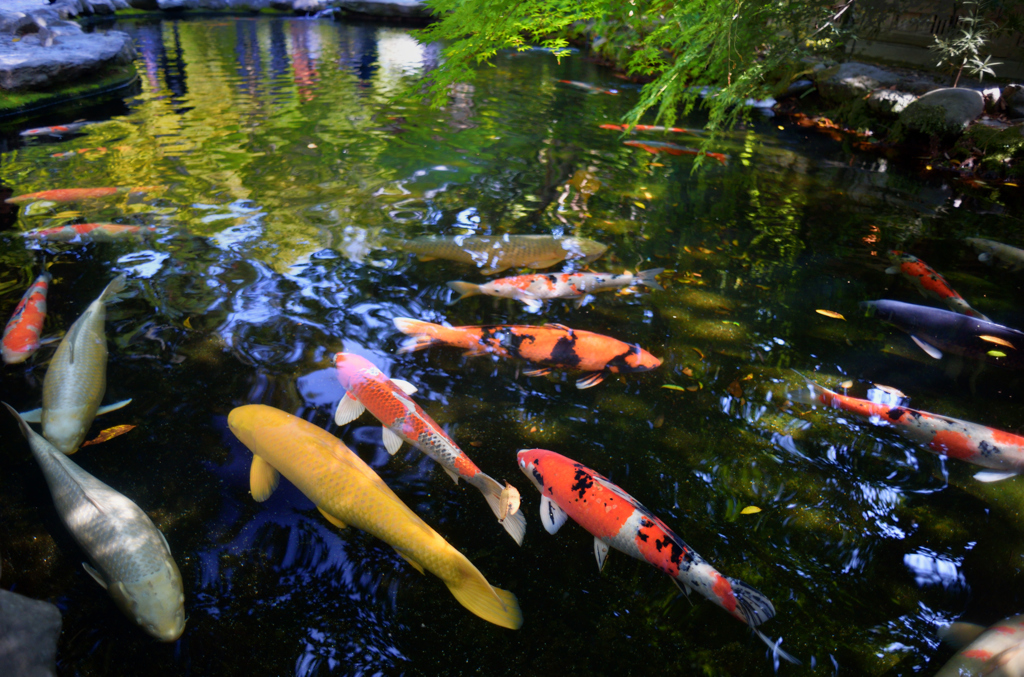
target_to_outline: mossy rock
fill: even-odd
[[[980,124],[973,125],[969,128],[958,146],[971,145],[984,152],[987,158],[1007,159],[1024,157],[1024,122],[1009,127],[998,128]]]
[[[133,63],[108,66],[93,77],[81,80],[66,86],[59,86],[36,90],[0,91],[0,120],[6,123],[29,118],[42,109],[57,106],[87,98],[124,97],[124,91],[137,81],[137,73]]]

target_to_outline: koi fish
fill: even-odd
[[[37,229],[24,232],[22,236],[28,239],[67,242],[109,242],[129,235],[146,234],[157,232],[156,226],[143,226],[97,223],[89,223]]]
[[[591,262],[605,253],[607,246],[589,239],[573,237],[556,237],[548,235],[506,235],[497,236],[422,237],[410,240],[391,239],[388,243],[397,248],[417,254],[421,261],[444,259],[478,266],[485,275],[501,272],[511,267],[547,268],[563,261],[572,260]]]
[[[84,121],[76,121],[78,122],[69,123],[65,125],[59,125],[37,128],[33,128],[19,132],[19,136],[42,136],[46,135],[55,136],[61,136],[77,132],[87,126],[97,124],[96,122]]]
[[[569,85],[573,87],[587,92],[593,94],[598,94],[617,95],[620,93],[615,89],[607,89],[587,83],[579,81],[559,79],[558,82]]]
[[[775,616],[775,609],[767,597],[743,581],[723,576],[689,546],[663,522],[623,489],[595,471],[565,456],[543,449],[528,449],[518,451],[517,458],[520,468],[542,495],[540,509],[541,520],[547,532],[554,535],[569,517],[594,536],[594,551],[599,569],[603,570],[609,550],[613,548],[653,566],[671,577],[674,583],[686,594],[693,590],[719,606],[735,618],[749,625],[760,638],[781,656],[793,662],[798,662],[782,650],[756,627]]]
[[[109,283],[101,294],[72,325],[58,347],[43,380],[43,408],[20,414],[27,421],[42,423],[43,435],[58,449],[69,456],[77,451],[95,417],[120,408],[130,403],[130,399],[100,408],[106,388],[107,349],[104,331],[106,302],[125,288],[125,276],[122,274]]]
[[[936,298],[944,303],[954,312],[987,321],[988,318],[975,310],[949,285],[945,278],[920,259],[910,254],[895,250],[889,250],[889,258],[894,265],[886,269],[887,274],[902,275],[916,286],[923,296]]]
[[[941,359],[944,351],[1005,366],[1020,368],[1024,367],[1024,332],[991,322],[941,309],[888,300],[861,302],[860,306],[901,330],[909,334],[914,343],[933,359]]]
[[[623,124],[614,124],[608,123],[599,125],[599,128],[608,130],[626,132],[632,131],[655,132],[667,132],[680,133],[698,136],[705,136],[703,131],[674,127],[668,127],[652,125],[644,125],[638,124],[631,127]]]
[[[61,521],[95,566],[82,562],[86,572],[107,591],[119,608],[153,637],[166,642],[174,641],[182,635],[185,625],[183,585],[181,576],[166,539],[138,505],[82,469],[42,436],[30,429],[14,409],[4,403],[18,423],[45,478]]]
[[[316,505],[321,514],[332,524],[342,529],[350,525],[377,537],[394,548],[399,556],[421,573],[429,571],[442,580],[459,603],[484,620],[509,629],[518,629],[524,621],[514,593],[491,586],[475,566],[403,503],[368,465],[334,436],[302,419],[266,405],[246,405],[232,410],[227,418],[230,430],[254,455],[249,477],[253,499],[262,502],[276,489],[281,473]]]
[[[936,673],[935,677],[1024,677],[1024,615],[1018,615],[1003,620],[987,629],[972,624],[955,623],[947,629],[962,637],[971,637],[972,641],[962,649]]]
[[[998,259],[1008,264],[1012,265],[1014,271],[1024,268],[1024,250],[988,239],[968,237],[964,240],[982,252],[978,257],[979,261],[988,262]]]
[[[873,423],[887,423],[909,438],[921,443],[931,452],[960,460],[991,470],[979,472],[973,476],[983,482],[1000,481],[1024,472],[1024,437],[963,420],[885,403],[878,403],[837,393],[809,382],[806,388],[787,394],[789,400],[811,406],[825,405],[868,419]]]
[[[6,198],[5,203],[18,204],[36,200],[44,200],[59,203],[65,203],[110,196],[120,193],[138,194],[157,191],[166,188],[163,186],[142,186],[128,188],[120,187],[76,188],[54,189]]]
[[[417,448],[438,463],[457,485],[460,477],[481,492],[490,507],[508,533],[521,545],[525,532],[525,519],[521,512],[508,513],[508,499],[502,500],[503,486],[480,470],[446,433],[409,396],[417,389],[406,381],[386,378],[379,369],[367,360],[357,355],[338,352],[335,357],[338,378],[346,393],[339,402],[335,415],[335,423],[340,426],[358,418],[367,408],[383,425],[383,441],[388,453],[395,455],[404,441]],[[501,514],[504,506],[506,514]]]
[[[591,388],[603,381],[607,373],[622,373],[648,371],[661,365],[662,361],[641,348],[638,344],[631,345],[610,337],[588,331],[576,330],[557,324],[540,326],[518,325],[498,325],[449,327],[407,318],[394,318],[394,322],[399,331],[414,337],[414,342],[400,349],[399,354],[421,350],[436,344],[465,348],[467,356],[493,354],[502,357],[516,357],[546,366],[522,373],[527,376],[542,376],[551,372],[550,367],[578,369],[589,372],[575,382],[578,389]]]
[[[47,313],[47,295],[52,276],[47,272],[43,272],[24,294],[14,311],[4,330],[2,342],[2,357],[5,364],[16,364],[24,361],[40,347],[42,327]]]
[[[620,275],[605,273],[572,273],[523,275],[498,279],[485,284],[476,284],[460,281],[449,281],[447,286],[461,295],[450,303],[453,303],[467,297],[482,294],[518,300],[532,308],[539,308],[545,299],[566,298],[577,298],[580,306],[587,294],[639,285],[658,290],[663,289],[655,277],[665,269],[659,268],[640,272],[635,275],[626,270]]]
[[[723,165],[727,163],[727,155],[720,153],[712,153],[684,147],[669,142],[655,141],[650,141],[628,140],[623,142],[625,145],[642,149],[653,154],[658,154],[663,152],[677,156],[681,155],[706,156],[718,161]]]

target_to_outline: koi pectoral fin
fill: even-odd
[[[341,529],[345,529],[348,525],[341,520],[325,511],[323,507],[317,506],[317,508],[322,515],[332,524],[337,527]]]
[[[426,574],[423,566],[414,560],[410,556],[406,554],[396,547],[395,546],[395,550],[398,555],[422,574]]]
[[[354,398],[351,393],[346,393],[339,402],[334,416],[335,422],[339,426],[344,425],[359,417],[365,411],[365,407],[359,400]]]
[[[940,359],[943,357],[943,353],[938,349],[914,335],[910,335],[910,337],[918,347],[922,349],[927,354],[934,359]]]
[[[605,375],[601,370],[596,372],[593,372],[582,377],[576,381],[576,387],[579,389],[585,389],[593,387],[603,382]]]
[[[263,502],[270,496],[279,484],[280,475],[276,469],[260,456],[254,455],[250,471],[250,490],[253,497],[257,502]]]
[[[22,420],[26,422],[33,423],[41,423],[41,417],[42,411],[41,407],[36,409],[30,410],[19,414]]]
[[[521,373],[525,376],[530,377],[538,377],[545,376],[551,373],[552,370],[549,368],[540,368],[534,370],[524,371]]]
[[[606,563],[609,550],[609,546],[603,542],[600,538],[595,537],[594,544],[594,550],[599,570],[602,571]]]
[[[567,513],[547,496],[542,496],[540,507],[540,516],[545,529],[550,534],[555,534],[563,524],[567,521],[568,517]]]
[[[132,402],[131,398],[101,407],[97,410],[96,415],[102,415],[122,408],[126,406]]]
[[[442,468],[449,477],[457,484],[459,480],[459,475],[453,470],[447,467],[442,466]]]
[[[102,577],[97,570],[87,563],[83,561],[82,565],[84,569],[100,586],[106,590],[108,586],[104,579]]]
[[[982,471],[977,473],[973,476],[975,480],[988,483],[1000,481],[1017,476],[1017,473],[1009,472]]]

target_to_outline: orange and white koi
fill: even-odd
[[[941,301],[954,312],[987,321],[988,318],[972,308],[949,284],[946,279],[927,264],[913,255],[897,250],[889,250],[889,257],[894,265],[886,269],[887,274],[901,274],[916,286],[922,295],[929,296]]]
[[[645,125],[639,124],[631,126],[623,124],[614,124],[608,123],[599,125],[599,128],[609,130],[626,132],[631,131],[654,132],[665,132],[680,133],[698,136],[703,136],[704,132],[700,130],[693,130],[685,128],[657,126],[658,125]]]
[[[47,295],[52,276],[47,272],[43,272],[24,294],[14,311],[4,330],[2,341],[2,357],[5,364],[16,364],[24,361],[36,351],[41,344],[41,334],[47,311]]]
[[[144,226],[98,223],[87,223],[37,229],[24,232],[23,236],[27,239],[68,242],[106,242],[132,235],[142,235],[156,232],[157,228],[153,226]]]
[[[809,382],[806,388],[786,394],[789,400],[811,406],[824,405],[857,415],[877,424],[888,424],[907,437],[923,444],[929,451],[990,469],[976,473],[974,477],[980,481],[991,482],[1002,480],[1024,472],[1024,437],[979,424],[941,415],[885,403],[878,403],[837,393]]]
[[[1024,614],[1005,619],[986,629],[972,624],[956,623],[946,629],[947,635],[954,634],[960,637],[971,637],[972,641],[964,647],[937,672],[935,677],[1024,677]]]
[[[706,156],[718,161],[722,164],[727,164],[727,155],[720,153],[706,152],[677,145],[669,142],[655,141],[626,140],[623,145],[639,148],[653,154],[658,154],[663,152],[672,155],[683,155]]]
[[[58,203],[66,203],[111,196],[116,194],[123,193],[135,194],[152,192],[164,189],[164,186],[141,186],[128,188],[122,187],[74,188],[55,189],[20,195],[7,198],[5,202],[13,204],[19,204],[31,201],[42,200]]]
[[[615,95],[619,94],[618,90],[599,87],[585,82],[561,79],[558,82],[569,85],[592,94],[601,93],[599,94]]]
[[[502,525],[520,546],[525,533],[525,518],[521,512],[515,511],[509,514],[508,499],[502,500],[503,485],[481,471],[473,462],[424,410],[409,397],[417,389],[406,381],[388,378],[374,365],[360,356],[347,353],[338,353],[334,357],[339,381],[347,394],[339,401],[334,420],[340,427],[357,418],[367,409],[383,424],[383,442],[388,452],[393,455],[398,451],[404,441],[417,448],[438,463],[456,483],[461,478],[479,490]]]
[[[737,619],[749,625],[760,638],[782,657],[796,662],[756,627],[775,615],[775,609],[768,598],[748,584],[722,575],[689,546],[663,522],[623,489],[595,471],[558,453],[542,449],[526,449],[518,452],[517,458],[520,468],[542,495],[540,509],[542,524],[553,535],[570,517],[594,536],[594,550],[599,569],[603,569],[610,547],[656,567],[669,576],[683,592],[696,591]]]
[[[414,337],[414,342],[400,349],[400,353],[414,352],[438,344],[465,348],[467,356],[491,354],[501,357],[521,358],[544,366],[540,369],[524,372],[525,376],[542,376],[550,373],[551,367],[582,370],[588,372],[576,382],[577,388],[583,389],[595,386],[603,381],[607,373],[623,373],[648,371],[661,365],[662,361],[641,348],[638,344],[629,344],[607,336],[587,331],[571,329],[559,324],[550,324],[542,326],[518,325],[496,325],[449,327],[407,318],[394,318],[394,322],[399,331]]]
[[[503,278],[484,284],[476,284],[460,281],[447,282],[448,287],[461,295],[451,303],[467,297],[481,294],[515,299],[533,308],[540,308],[542,300],[560,298],[574,298],[582,302],[587,294],[639,285],[658,290],[663,289],[655,277],[665,270],[661,268],[638,272],[635,276],[627,270],[620,275],[608,273],[572,273],[523,275]]]
[[[87,126],[95,124],[95,122],[85,121],[79,121],[62,125],[56,125],[52,126],[28,129],[20,132],[19,136],[41,136],[45,135],[56,136],[61,136],[76,132]]]

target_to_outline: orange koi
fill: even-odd
[[[889,257],[894,265],[886,269],[887,274],[901,274],[916,286],[922,295],[936,298],[944,303],[955,312],[979,319],[989,321],[987,317],[973,309],[949,284],[943,276],[938,273],[927,264],[913,255],[897,250],[889,250]]]
[[[24,361],[36,351],[41,344],[40,338],[47,311],[47,299],[48,287],[53,277],[47,272],[43,272],[23,295],[4,331],[2,341],[2,357],[5,364],[16,364]]]
[[[521,545],[525,532],[525,519],[520,511],[507,514],[509,499],[501,500],[504,487],[495,480],[481,471],[473,462],[423,409],[409,397],[417,389],[406,381],[388,378],[374,365],[359,355],[338,352],[334,357],[339,381],[346,392],[339,403],[335,415],[335,421],[340,427],[355,419],[368,409],[383,425],[383,442],[388,452],[393,455],[398,451],[404,441],[417,448],[438,463],[456,483],[462,478],[481,492],[490,507],[508,533]],[[503,504],[507,515],[502,515]]]
[[[648,141],[628,140],[622,143],[628,146],[639,148],[653,154],[658,154],[663,152],[677,156],[682,155],[707,156],[718,161],[723,165],[727,163],[727,155],[720,153],[712,153],[684,147],[673,143],[657,141]]]
[[[586,83],[579,81],[561,79],[557,82],[563,83],[590,93],[597,93],[611,95],[618,95],[618,90],[614,89],[608,89]]]
[[[961,460],[991,470],[976,473],[974,477],[980,481],[991,482],[1008,478],[1024,472],[1024,437],[986,426],[928,412],[842,395],[809,382],[806,388],[787,394],[789,400],[811,406],[822,405],[836,408],[879,423],[891,425],[902,434],[925,445],[929,451]]]
[[[749,625],[760,638],[782,657],[797,663],[756,627],[775,616],[775,609],[768,598],[745,582],[724,576],[708,563],[663,522],[623,489],[592,469],[557,453],[542,449],[519,450],[517,457],[519,467],[541,493],[540,516],[545,529],[553,535],[570,517],[594,536],[594,550],[599,569],[603,569],[610,548],[616,549],[653,566],[669,576],[684,593],[695,590],[737,619]]]
[[[436,344],[465,348],[467,356],[490,354],[523,359],[545,366],[539,369],[523,372],[527,376],[542,376],[550,373],[551,367],[577,369],[589,372],[575,382],[578,389],[594,387],[603,381],[607,373],[623,373],[648,371],[661,365],[662,361],[635,344],[631,345],[610,337],[588,331],[576,330],[557,324],[541,326],[517,325],[499,325],[448,327],[408,318],[394,318],[394,322],[399,331],[414,337],[414,341],[398,351],[404,353],[425,349]]]
[[[68,242],[83,241],[106,242],[129,235],[144,234],[156,232],[157,228],[153,226],[142,226],[96,223],[87,223],[48,228],[36,229],[24,232],[23,236],[27,239]]]
[[[447,282],[448,287],[460,294],[452,303],[466,297],[481,294],[516,299],[532,308],[540,308],[542,300],[557,298],[576,298],[581,303],[589,293],[624,288],[636,285],[643,285],[656,290],[663,290],[655,277],[665,269],[660,268],[639,272],[635,275],[627,271],[620,275],[609,273],[574,273],[522,275],[503,278],[480,285],[461,281]]]
[[[54,189],[16,196],[8,198],[4,201],[11,204],[19,204],[36,200],[45,200],[60,203],[64,203],[110,196],[120,193],[127,193],[131,194],[144,193],[162,190],[165,186],[142,186],[127,188],[120,187],[76,188]]]
[[[644,125],[638,124],[631,127],[623,124],[614,124],[608,123],[599,125],[599,128],[608,130],[626,132],[633,131],[656,132],[667,132],[688,134],[698,136],[703,136],[705,132],[698,130],[693,130],[684,128],[659,126],[653,125]]]

